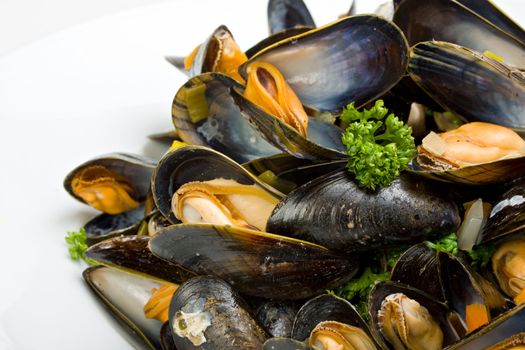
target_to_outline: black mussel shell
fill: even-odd
[[[279,151],[262,138],[249,124],[241,114],[238,106],[234,103],[230,94],[230,87],[243,87],[240,83],[229,77],[220,73],[205,73],[192,78],[179,89],[174,98],[172,108],[172,117],[173,123],[181,139],[188,144],[206,146],[221,152],[239,162],[246,162],[254,159],[279,153]],[[204,114],[193,121],[188,107],[188,91],[192,91],[191,103],[198,104],[201,108],[200,113]]]
[[[88,285],[109,312],[126,330],[130,340],[136,349],[151,349],[156,350],[161,349],[160,342],[160,332],[162,324],[158,321],[154,319],[149,319],[145,317],[143,309],[151,295],[151,289],[160,287],[160,283],[144,278],[106,267],[99,266],[95,266],[87,269],[83,272],[83,276]]]
[[[164,350],[176,350],[175,345],[173,338],[172,332],[170,328],[169,321],[166,321],[162,326],[160,333],[160,341],[161,349]]]
[[[267,336],[262,328],[252,317],[244,300],[225,282],[217,278],[208,276],[200,276],[187,281],[178,288],[174,295],[169,308],[169,319],[175,345],[178,350],[194,349],[213,350],[233,349],[246,350],[260,350]],[[202,318],[204,325],[200,335],[203,337],[203,343],[197,346],[186,337],[179,336],[175,330],[185,328],[188,313]]]
[[[290,338],[279,337],[275,337],[267,340],[264,344],[262,350],[311,350],[313,349],[303,342],[298,341]]]
[[[171,209],[171,203],[173,195],[181,186],[189,182],[196,181],[205,181],[222,178],[234,180],[241,184],[250,185],[256,184],[276,198],[281,198],[282,194],[258,179],[244,168],[233,160],[218,152],[208,148],[196,146],[187,146],[170,151],[163,156],[153,174],[151,186],[155,203],[159,211],[169,220],[173,223],[177,223],[178,221]]]
[[[341,298],[327,294],[323,294],[307,302],[299,309],[294,322],[292,334],[292,338],[301,341],[307,340],[312,331],[320,322],[329,321],[334,321],[354,326],[360,328],[372,339],[373,339],[367,324],[361,317],[353,305]]]
[[[268,3],[267,15],[268,13],[268,23],[270,31],[270,34],[278,33],[295,27],[308,27],[315,28],[315,23],[308,9],[302,0],[270,0]]]
[[[104,265],[133,274],[150,278],[179,284],[194,276],[193,273],[179,266],[160,259],[153,255],[148,248],[151,237],[147,236],[119,236],[101,242],[90,247],[85,253],[86,257]]]
[[[271,299],[289,300],[294,299],[303,299],[321,293],[325,290],[336,287],[350,278],[356,273],[358,266],[355,258],[339,256],[320,246],[307,242],[263,232],[228,226],[217,226],[205,224],[184,225],[174,225],[163,230],[150,241],[150,249],[156,256],[179,265],[198,274],[214,275],[225,280],[241,293]]]
[[[439,261],[436,251],[430,248],[424,243],[419,243],[406,250],[399,258],[392,270],[391,275],[391,280],[411,286],[431,295],[437,300],[445,302],[445,297],[443,287],[441,283]]]
[[[258,307],[255,313],[255,317],[268,333],[273,337],[291,337],[293,322],[297,311],[297,307],[294,302],[271,301],[267,301]]]
[[[448,196],[446,191],[437,184],[425,179],[403,174],[388,187],[372,192],[359,187],[344,169],[320,177],[294,190],[276,206],[267,224],[267,230],[318,244],[337,251],[350,252],[418,242],[432,236],[453,232],[459,227],[460,219],[457,206]]]
[[[144,206],[140,206],[138,207],[118,215],[101,214],[87,222],[84,226],[86,232],[87,244],[91,245],[112,237],[123,235],[132,235],[136,234],[142,221],[144,218]]]
[[[396,293],[402,293],[408,297],[416,301],[427,309],[434,319],[439,325],[443,333],[443,344],[445,347],[457,341],[464,332],[464,329],[456,329],[456,323],[452,324],[453,312],[449,310],[446,304],[437,301],[434,297],[423,292],[415,288],[399,283],[391,281],[384,281],[376,284],[370,292],[368,304],[369,314],[372,327],[371,329],[376,340],[380,342],[382,348],[391,349],[391,346],[387,346],[387,342],[380,332],[378,321],[378,312],[381,308],[381,304],[388,295]]]

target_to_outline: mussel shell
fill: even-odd
[[[312,27],[304,26],[290,28],[289,29],[275,33],[264,39],[260,41],[244,52],[248,58],[250,58],[260,51],[271,45],[288,38],[296,35],[304,33],[315,28]]]
[[[490,346],[494,345],[520,333],[525,332],[525,304],[521,304],[495,318],[488,324],[464,338],[459,342],[446,349],[449,350],[473,350],[486,349]]]
[[[217,278],[209,276],[198,276],[181,285],[175,293],[169,307],[169,317],[171,329],[175,326],[175,315],[181,311],[187,313],[203,313],[209,315],[211,323],[204,331],[205,342],[198,347],[194,346],[188,339],[179,336],[173,332],[173,339],[178,350],[193,349],[216,350],[229,349],[250,350],[260,350],[267,337],[264,331],[252,317],[243,299],[225,282]]]
[[[170,145],[175,141],[182,141],[178,135],[178,132],[175,130],[168,130],[170,131],[161,132],[148,135],[148,139],[152,140]]]
[[[160,259],[153,255],[148,248],[150,240],[150,236],[119,236],[101,242],[90,247],[85,253],[86,257],[106,266],[133,274],[157,280],[170,282],[179,284],[194,276],[193,273],[179,266]]]
[[[399,4],[394,15],[394,21],[402,30],[411,45],[430,40],[437,40],[453,43],[481,52],[489,50],[501,57],[508,63],[523,68],[525,60],[525,44],[504,32],[486,20],[458,2],[453,0],[434,0],[430,1],[410,0],[404,0]],[[476,96],[475,92],[472,96]]]
[[[516,235],[522,234],[525,227],[525,179],[518,179],[508,185],[507,189],[505,190],[491,202],[492,206],[491,210],[486,222],[481,231],[481,241],[484,243],[492,241],[497,241],[512,237]]]
[[[404,36],[397,26],[382,18],[370,15],[360,15],[344,18],[319,28],[286,39],[262,50],[240,67],[241,75],[245,75],[246,67],[253,61],[262,61],[270,63],[278,68],[304,105],[314,110],[323,111],[340,112],[350,101],[355,101],[357,106],[361,106],[386,92],[400,80],[406,70],[408,46]]]
[[[176,350],[172,332],[169,324],[169,320],[162,325],[162,327],[160,333],[160,341],[161,349],[164,350]]]
[[[118,215],[101,214],[87,222],[84,226],[86,233],[87,243],[89,246],[109,238],[122,235],[135,235],[144,217],[144,206],[140,206],[138,207]]]
[[[158,282],[105,267],[99,266],[87,268],[83,273],[83,277],[89,286],[112,315],[126,328],[127,332],[131,337],[131,340],[137,349],[160,349],[160,332],[162,324],[158,321],[154,319],[147,319],[144,314],[143,308],[151,296],[151,290],[160,286]]]
[[[515,347],[522,348],[525,346],[525,335],[524,331],[514,335],[504,340],[485,349],[486,350],[502,350],[515,349]]]
[[[484,279],[458,258],[446,252],[439,252],[438,257],[440,264],[440,279],[444,289],[448,305],[458,313],[464,321],[466,318],[466,307],[470,304],[476,304],[485,305],[492,315],[496,315],[507,309],[506,305],[506,301],[498,290],[486,280],[480,281]]]
[[[63,183],[66,190],[69,194],[81,202],[85,203],[83,199],[75,195],[72,189],[71,184],[73,179],[78,172],[90,166],[101,166],[126,179],[133,187],[136,192],[135,194],[138,201],[144,201],[148,192],[150,183],[151,175],[156,164],[154,160],[140,155],[125,153],[113,153],[100,156],[83,163],[72,170],[65,178]]]
[[[289,302],[267,301],[258,307],[255,312],[255,316],[258,321],[269,334],[273,337],[290,337],[292,333],[292,328],[294,319],[297,312],[297,307],[295,303]]]
[[[459,227],[460,219],[458,209],[455,203],[448,198],[443,188],[425,179],[403,174],[390,185],[375,192],[367,191],[356,184],[346,170],[341,170],[320,177],[294,190],[276,206],[268,221],[267,231],[275,232],[322,245],[335,251],[350,252],[358,250],[367,250],[389,246],[413,243],[435,235],[452,232]]]
[[[376,340],[381,344],[382,348],[391,349],[387,344],[388,343],[380,332],[378,321],[378,312],[381,308],[381,304],[388,295],[396,293],[403,293],[408,297],[416,301],[427,309],[434,319],[439,325],[443,333],[443,345],[447,346],[459,340],[458,330],[455,329],[450,319],[451,312],[445,304],[438,301],[431,296],[415,288],[399,283],[391,281],[384,281],[376,284],[370,293],[368,302],[369,314],[372,326],[371,330]]]
[[[241,293],[265,298],[286,300],[307,298],[339,285],[353,276],[359,267],[355,259],[338,256],[323,247],[306,242],[263,232],[228,226],[216,226],[204,224],[175,225],[163,230],[150,241],[149,248],[156,256],[179,265],[196,273],[214,275],[225,280]]]
[[[308,9],[302,0],[269,0],[267,10],[268,22],[270,34],[281,32],[296,27],[301,27],[305,26],[315,28],[315,23]]]
[[[310,335],[312,331],[320,322],[329,321],[335,321],[360,328],[373,339],[367,324],[361,317],[353,305],[341,298],[327,294],[323,294],[308,301],[298,311],[293,324],[292,338],[301,341],[306,340]]]
[[[293,183],[297,187],[302,185],[318,177],[343,168],[347,165],[347,160],[334,161],[325,163],[315,163],[307,159],[297,158],[287,154],[279,154],[275,156],[260,158],[244,164],[242,166],[256,176],[260,175],[269,170],[279,178]]]
[[[419,243],[409,248],[400,256],[392,270],[391,275],[391,280],[405,284],[418,289],[431,295],[438,301],[445,302],[445,293],[441,282],[439,260],[436,251],[430,248],[424,243]]]
[[[303,342],[298,341],[293,339],[281,337],[275,337],[267,340],[264,344],[262,350],[311,350],[313,349]]]
[[[505,126],[513,129],[518,132],[525,132],[525,75],[521,72],[514,70],[499,62],[482,54],[460,46],[445,42],[420,42],[411,49],[408,71],[413,80],[437,102],[446,109],[454,112],[469,121],[481,121]]]
[[[232,88],[231,95],[245,117],[258,132],[263,137],[271,144],[282,151],[288,153],[294,157],[308,159],[314,161],[328,161],[347,158],[340,137],[342,131],[337,126],[328,124],[324,125],[320,122],[315,122],[311,117],[309,120],[308,133],[318,137],[314,139],[311,136],[307,139],[290,126],[265,111],[244,97],[242,88]],[[325,129],[324,133],[319,131],[312,133],[311,129],[315,127]],[[333,136],[337,134],[337,138]]]
[[[220,73],[206,73],[192,78],[180,88],[174,98],[172,108],[172,121],[181,139],[188,144],[206,146],[223,153],[241,163],[254,159],[279,153],[280,152],[261,137],[257,131],[253,129],[241,114],[238,106],[234,103],[230,94],[230,88],[243,86],[233,79]],[[204,96],[208,110],[208,116],[196,123],[192,122],[189,115],[186,99],[186,90],[200,86],[205,86]]]
[[[236,162],[224,155],[211,149],[197,146],[188,146],[169,151],[163,156],[153,174],[151,186],[155,203],[160,212],[173,223],[178,222],[171,208],[171,203],[173,195],[183,184],[194,181],[205,181],[222,178],[234,180],[241,184],[248,185],[256,184],[265,190],[276,198],[281,198],[282,194],[277,191],[255,177]]]
[[[525,44],[525,31],[517,24],[497,7],[496,5],[489,0],[458,0],[458,2],[465,6],[503,31],[513,36]]]

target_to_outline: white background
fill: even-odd
[[[80,163],[100,154],[116,151],[134,152],[158,157],[164,150],[162,146],[146,139],[146,135],[171,128],[170,112],[172,97],[186,78],[162,59],[165,54],[185,55],[222,23],[228,25],[242,48],[246,49],[266,35],[266,0],[174,1],[148,0],[0,0],[0,298],[0,350],[61,349],[129,349],[130,345],[119,335],[120,330],[89,293],[81,278],[84,265],[70,261],[63,239],[67,230],[76,230],[97,213],[67,196],[62,187],[62,181],[67,172]],[[306,0],[319,26],[349,9],[349,1],[335,0]],[[525,0],[500,0],[500,4],[520,22],[525,24]],[[361,11],[372,11],[378,1],[361,0]]]

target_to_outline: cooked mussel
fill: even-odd
[[[365,342],[369,341],[365,338],[373,339],[367,324],[361,317],[353,305],[343,299],[333,295],[327,294],[323,294],[308,301],[300,308],[295,318],[292,333],[292,338],[301,341],[307,340],[319,325],[325,322],[335,322],[339,324],[343,324],[354,327],[360,330],[359,335],[362,331],[365,336],[358,336],[358,338],[363,338]]]
[[[427,93],[444,108],[455,113],[469,121],[481,121],[501,125],[511,128],[517,132],[522,132],[525,128],[525,77],[523,73],[507,66],[506,64],[467,48],[446,42],[430,41],[420,43],[411,48],[408,71],[413,80]],[[525,57],[520,61],[525,62]]]
[[[453,313],[448,309],[446,305],[437,301],[431,296],[416,289],[408,286],[389,281],[384,281],[375,285],[370,294],[369,301],[369,313],[372,325],[372,330],[384,348],[392,349],[409,349],[413,350],[420,349],[428,350],[433,349],[440,349],[455,342],[459,339],[458,331],[454,327],[451,321]]]
[[[194,349],[220,350],[224,349],[255,350],[261,349],[267,335],[261,327],[252,317],[244,300],[225,282],[217,278],[208,276],[202,276],[193,278],[180,286],[174,295],[169,310],[169,318],[174,340],[177,350]]]
[[[226,26],[221,25],[210,35],[205,42],[197,46],[188,56],[184,57],[168,56],[166,59],[184,73],[192,77],[208,72],[218,72],[229,76],[239,81],[244,80],[238,73],[238,67],[248,59],[235,41],[232,34]]]
[[[431,132],[423,139],[422,143],[418,148],[418,153],[409,166],[411,171],[417,174],[442,181],[463,183],[473,185],[481,185],[504,182],[521,177],[525,175],[525,141],[516,133],[510,129],[499,125],[481,122],[473,122],[462,125],[458,128],[439,134]]]
[[[432,0],[428,1],[410,0],[404,0],[399,4],[394,15],[394,22],[399,26],[406,36],[411,46],[429,40],[437,40],[453,43],[481,52],[489,50],[501,57],[509,64],[523,68],[525,60],[525,44],[502,30],[460,3],[453,0]],[[458,76],[462,80],[465,76]],[[479,96],[473,92],[473,96]]]
[[[403,174],[388,187],[372,192],[359,187],[352,179],[346,170],[341,170],[320,177],[294,190],[276,206],[267,224],[267,230],[316,243],[337,251],[349,252],[416,242],[431,236],[453,232],[459,225],[460,220],[457,206],[436,184],[425,179]]]
[[[481,328],[455,344],[446,349],[453,350],[471,350],[488,349],[492,350],[499,349],[513,349],[512,346],[517,346],[516,350],[520,350],[520,338],[523,339],[523,334],[525,331],[525,304],[522,304],[498,316],[490,323]],[[493,349],[491,346],[495,346]]]
[[[515,239],[507,241],[499,245],[492,257],[492,268],[500,287],[508,296],[513,298],[516,304],[520,304],[525,302],[525,239]]]
[[[114,153],[95,158],[78,166],[67,175],[64,181],[65,190],[78,200],[108,214],[119,214],[138,207],[141,202],[145,200],[149,187],[151,175],[156,162],[143,156],[121,153]]]
[[[311,333],[308,343],[315,349],[324,350],[332,350],[336,349],[347,350],[352,350],[356,349],[363,350],[376,350],[377,348],[371,337],[360,328],[346,324],[333,321],[325,321],[318,324]]]
[[[217,73],[206,73],[192,78],[178,90],[173,102],[172,111],[172,117],[173,123],[181,139],[188,144],[206,146],[217,150],[240,162],[244,162],[258,158],[269,156],[280,152],[262,138],[257,131],[253,129],[241,114],[238,106],[234,103],[230,94],[230,88],[235,86],[242,87],[237,81],[225,75]]]
[[[269,0],[267,10],[268,18],[268,23],[270,31],[270,34],[274,34],[296,27],[306,27],[315,28],[315,23],[308,9],[302,0]]]
[[[246,70],[252,62],[267,62],[277,67],[305,106],[318,111],[340,112],[351,100],[360,106],[380,96],[398,82],[405,72],[408,48],[406,40],[400,30],[390,22],[379,17],[366,15],[359,16],[347,17],[322,27],[285,39],[266,48],[257,53],[245,64],[241,68],[241,74],[246,77]],[[332,45],[337,41],[339,45]]]
[[[222,154],[207,148],[195,146],[187,146],[167,152],[160,161],[152,177],[152,186],[153,196],[157,207],[162,214],[172,222],[176,223],[178,219],[186,223],[208,222],[209,223],[237,225],[265,230],[266,222],[273,208],[282,197],[280,193],[255,177],[236,162]]]
[[[311,243],[263,232],[229,226],[216,226],[204,224],[182,224],[168,227],[151,239],[149,246],[154,255],[190,270],[200,275],[207,274],[219,277],[231,284],[235,289],[244,294],[271,299],[302,299],[318,294],[327,289],[335,287],[353,276],[358,268],[355,257],[342,257],[333,253],[325,248]]]
[[[151,290],[160,287],[160,283],[134,275],[105,267],[99,266],[89,268],[84,271],[83,276],[89,286],[109,310],[111,314],[127,329],[133,343],[137,348],[144,349],[160,349],[160,332],[162,323],[157,320],[146,318],[143,308],[151,296]]]

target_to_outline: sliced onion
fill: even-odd
[[[457,233],[458,239],[458,248],[465,251],[471,251],[473,247],[478,241],[481,230],[489,210],[488,203],[483,203],[481,198],[464,205],[466,210],[464,219]]]

